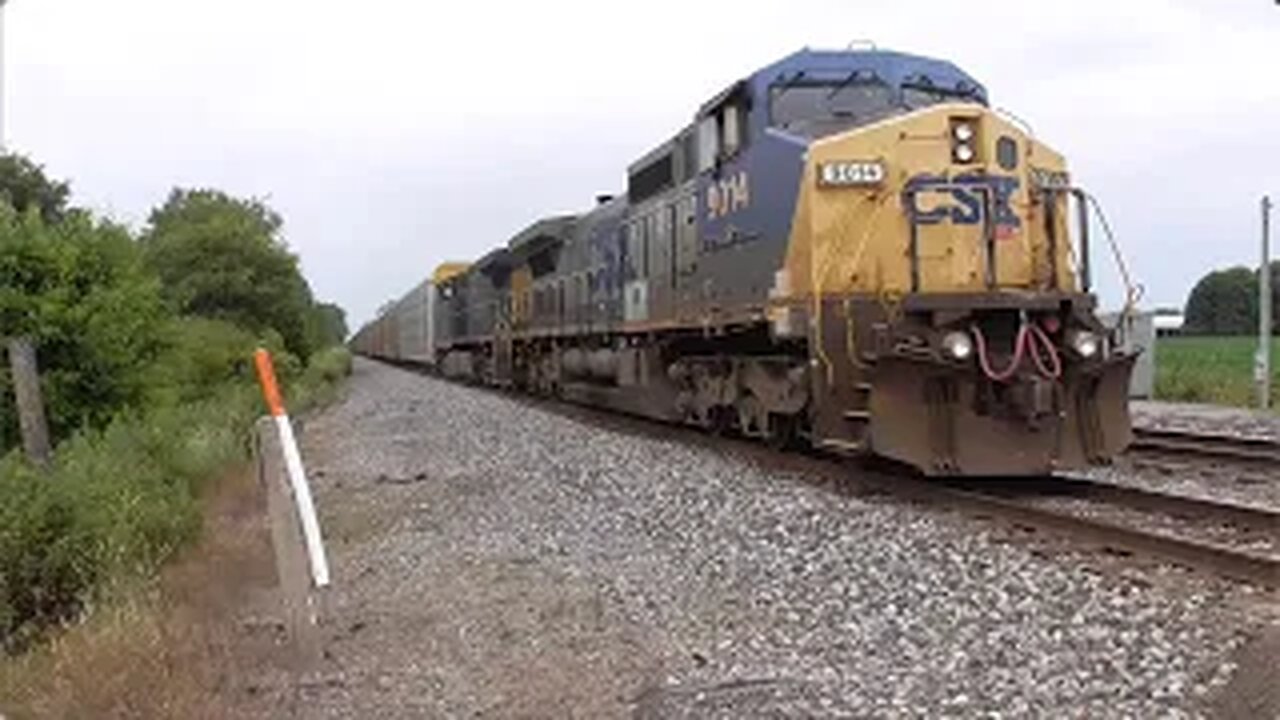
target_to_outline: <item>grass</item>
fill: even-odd
[[[145,580],[97,610],[82,623],[52,632],[47,641],[19,656],[0,662],[0,711],[13,720],[33,718],[125,718],[129,717],[220,718],[237,716],[237,704],[288,660],[287,646],[281,645],[269,624],[248,635],[243,622],[244,610],[275,585],[275,569],[263,508],[266,499],[251,467],[242,466],[210,483],[201,499],[204,532],[199,541],[179,553],[156,577]]]
[[[1156,355],[1157,368],[1155,390],[1156,398],[1161,400],[1206,403],[1246,407],[1257,405],[1253,371],[1257,344],[1255,338],[1244,336],[1214,337],[1187,337],[1162,338],[1158,341]],[[1272,338],[1272,376],[1273,396],[1280,394],[1280,339]]]

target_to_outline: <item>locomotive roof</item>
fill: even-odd
[[[577,215],[563,215],[540,219],[529,226],[513,237],[508,244],[508,249],[515,254],[524,250],[528,250],[538,241],[562,241],[568,238],[577,219]]]
[[[699,116],[715,109],[730,95],[740,92],[748,86],[759,92],[778,81],[787,81],[801,77],[817,81],[842,81],[855,72],[869,73],[893,87],[910,86],[930,87],[975,94],[984,104],[987,99],[985,87],[974,78],[949,61],[886,50],[813,50],[805,48],[761,69],[718,94],[699,109]]]

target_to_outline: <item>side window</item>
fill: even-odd
[[[712,115],[704,118],[698,124],[698,172],[705,172],[713,168],[719,154],[719,130],[716,117]]]

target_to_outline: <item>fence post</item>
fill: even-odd
[[[33,342],[27,337],[12,337],[7,340],[8,351],[13,381],[15,401],[24,451],[29,461],[40,467],[47,467],[50,461],[51,447],[41,391],[36,353]]]

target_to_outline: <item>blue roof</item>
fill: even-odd
[[[988,100],[985,87],[975,79],[948,61],[885,50],[849,50],[827,51],[803,49],[759,70],[744,81],[760,94],[775,83],[800,80],[817,81],[843,81],[856,71],[872,76],[894,87],[906,85],[930,87],[963,93],[972,93],[984,103]],[[733,92],[740,83],[725,92]]]

